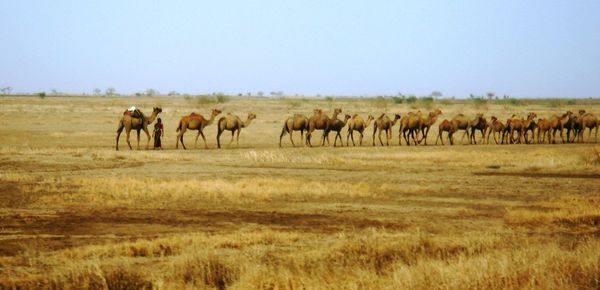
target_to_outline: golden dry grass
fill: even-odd
[[[596,144],[437,146],[397,146],[397,126],[392,147],[371,147],[372,127],[367,130],[364,147],[291,148],[288,137],[283,137],[284,148],[277,148],[283,120],[294,112],[308,114],[317,106],[329,111],[334,107],[342,107],[345,113],[374,114],[430,110],[417,104],[402,105],[358,99],[328,101],[313,99],[236,99],[224,104],[201,105],[182,98],[0,98],[0,249],[0,289],[320,289],[596,289],[600,287],[600,175]],[[245,117],[251,110],[259,117],[241,133],[240,145],[216,150],[216,125],[205,129],[210,149],[174,150],[177,119],[193,110],[206,115],[213,106]],[[162,106],[166,132],[165,151],[130,151],[122,138],[120,152],[114,151],[115,128],[119,115],[130,104],[138,104],[146,113],[154,106]],[[582,108],[600,113],[600,102],[586,99],[571,107],[540,101],[517,106],[492,103],[482,104],[454,101],[426,105],[443,109],[442,118],[451,118],[457,113],[495,115],[502,120],[515,113],[523,115],[532,110],[542,117]],[[194,131],[186,133],[186,145],[193,148]],[[431,144],[437,133],[435,125],[428,140]]]

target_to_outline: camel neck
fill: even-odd
[[[207,120],[206,125],[211,125],[214,121],[216,117],[214,113],[213,115],[211,112],[211,117]]]
[[[246,121],[242,123],[242,127],[244,127],[244,128],[249,126],[253,119],[249,117],[248,117]]]
[[[156,119],[158,115],[159,114],[155,111],[152,112],[154,113],[152,113],[149,118],[143,117],[147,120],[148,124],[153,123]]]
[[[369,126],[373,120],[374,119],[369,118],[369,120],[368,118],[365,124],[365,128]]]

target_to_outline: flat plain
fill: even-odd
[[[255,289],[598,289],[600,285],[600,144],[586,138],[584,143],[567,144],[461,145],[434,146],[438,122],[460,113],[472,116],[479,112],[505,120],[513,114],[524,116],[531,111],[543,117],[581,109],[600,115],[600,100],[579,100],[570,103],[550,100],[510,102],[435,101],[431,103],[398,104],[380,99],[264,98],[234,98],[224,103],[210,103],[198,98],[168,97],[46,97],[2,97],[0,105],[0,289]],[[342,132],[344,147],[292,147],[286,135],[282,149],[278,146],[283,120],[297,112],[310,116],[316,107],[331,115],[333,108],[342,108],[344,114],[377,115],[441,109],[442,114],[429,135],[428,146],[398,146],[398,124],[393,129],[392,147],[372,146],[372,125],[366,130],[363,147],[346,146],[346,129]],[[186,150],[175,150],[176,128],[180,118],[193,112],[207,116],[214,107],[244,119],[250,111],[258,116],[240,135],[240,145],[228,145],[230,134],[222,135],[223,149],[216,149],[216,124],[205,129],[209,149],[203,149],[202,140],[194,147],[195,131],[185,133]],[[129,150],[122,135],[119,152],[114,150],[117,123],[124,110],[133,103],[148,115],[154,107],[161,107],[165,131],[163,151],[145,150],[146,136],[142,133],[141,151],[136,148],[135,133],[131,139],[135,150]],[[297,145],[302,144],[299,132],[293,133]],[[318,130],[312,140],[321,138]]]

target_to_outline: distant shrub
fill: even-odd
[[[388,104],[388,100],[383,96],[378,96],[374,98],[373,97],[373,102],[376,108],[377,107],[379,109],[383,109],[387,108]]]
[[[213,98],[209,96],[204,95],[200,95],[195,97],[196,102],[200,105],[204,105],[214,103],[216,100]]]
[[[324,99],[328,102],[330,102],[330,103],[334,101],[334,98],[330,96],[326,96]]]
[[[476,97],[471,99],[474,104],[477,105],[482,105],[487,103],[487,100],[483,98]]]
[[[288,98],[286,97],[281,97],[280,99],[288,108],[289,109],[293,108],[297,108],[301,106],[302,105],[301,100]]]
[[[553,108],[558,108],[564,106],[565,104],[564,100],[560,99],[553,99],[549,101],[548,105]]]
[[[569,105],[576,105],[576,103],[577,103],[575,99],[570,99],[566,101],[566,104]]]
[[[401,104],[403,103],[405,99],[404,97],[396,96],[392,96],[392,101],[396,104]]]
[[[216,102],[219,103],[225,103],[230,101],[231,99],[231,97],[227,95],[221,94],[217,94],[216,97]]]
[[[418,100],[416,96],[412,95],[410,97],[409,95],[406,99],[406,103],[410,104],[414,103]]]
[[[40,92],[37,94],[40,99],[44,99],[46,97],[46,93],[44,92]]]
[[[419,98],[419,101],[423,103],[432,103],[434,100],[434,98],[430,96],[426,96]]]

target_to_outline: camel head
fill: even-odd
[[[530,112],[528,115],[528,119],[532,120],[537,117],[537,114],[534,112]]]
[[[374,117],[372,115],[368,115],[367,121],[374,120]]]
[[[578,114],[579,112],[579,115],[584,115],[586,112],[586,110],[582,110],[584,109],[580,110],[579,110]]]
[[[322,110],[317,108],[313,110],[314,115],[318,115],[322,114]]]
[[[571,115],[572,117],[573,113],[572,111],[568,111],[567,110],[566,115],[570,117]]]
[[[491,122],[493,122],[499,119],[496,118],[498,117],[493,116],[491,116]]]
[[[338,114],[342,113],[342,109],[340,108],[335,108],[334,110],[334,114],[337,113]]]
[[[346,113],[344,122],[346,122],[351,118],[353,117],[348,114],[347,115]]]
[[[249,113],[248,116],[248,120],[252,120],[256,118],[256,115],[253,113]]]
[[[154,107],[153,110],[153,112],[156,112],[158,114],[162,112],[162,108],[158,107]]]
[[[216,116],[215,117],[220,114],[222,113],[222,111],[218,109],[213,109],[212,112],[212,116]]]
[[[401,115],[399,114],[395,114],[394,121],[394,122],[400,119],[401,119]]]
[[[435,116],[440,115],[442,114],[442,111],[439,109],[437,109],[432,112],[434,113],[437,115]]]

